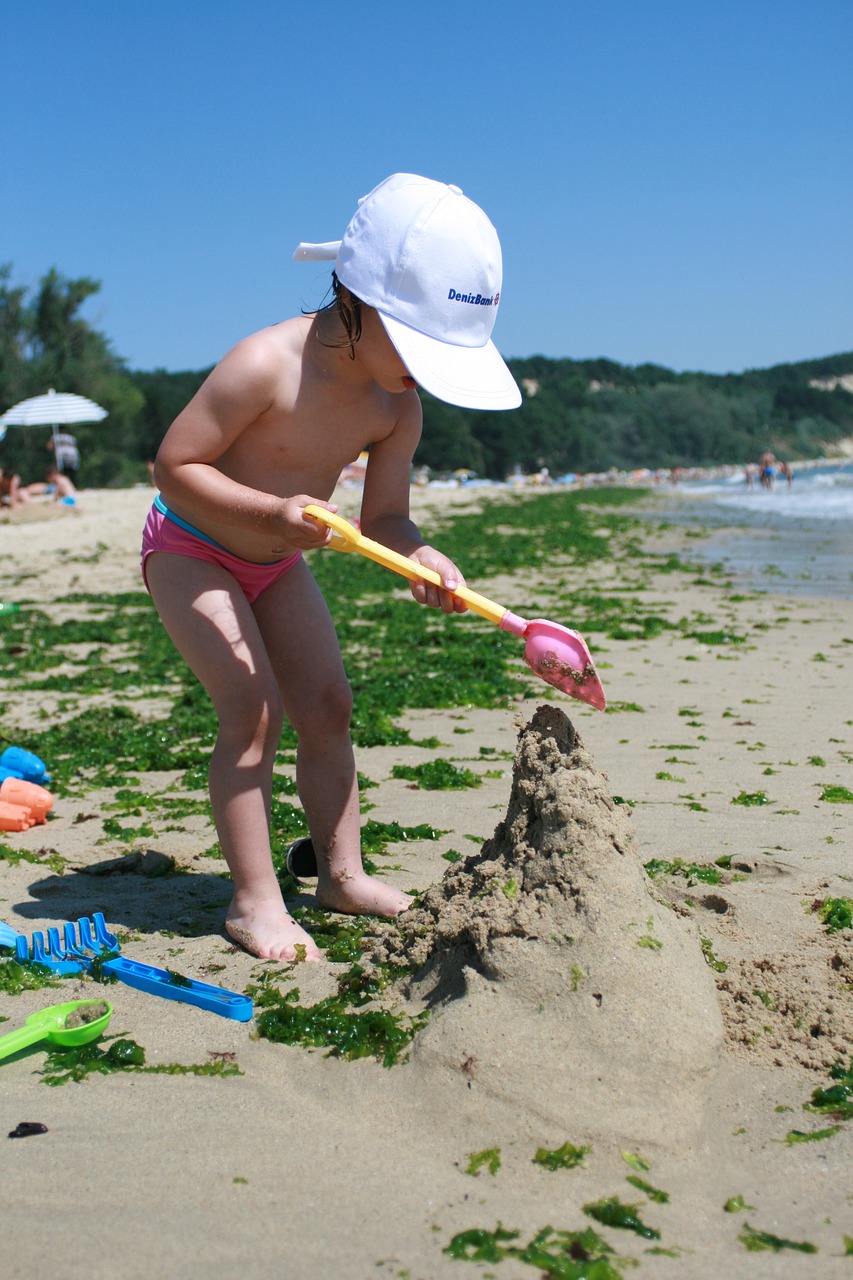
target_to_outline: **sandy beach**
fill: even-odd
[[[396,992],[408,1013],[431,1012],[405,1063],[388,1068],[371,1058],[349,1061],[257,1036],[255,1027],[127,987],[68,977],[57,987],[0,996],[5,1032],[45,1005],[89,996],[113,1002],[111,1030],[144,1045],[147,1065],[236,1063],[242,1075],[114,1073],[48,1088],[41,1045],[1,1063],[5,1128],[40,1121],[48,1132],[5,1144],[5,1275],[79,1280],[261,1275],[340,1280],[618,1275],[626,1259],[640,1278],[849,1276],[853,1262],[853,1120],[802,1108],[853,1053],[853,929],[828,930],[815,904],[852,897],[849,793],[853,755],[853,598],[749,590],[729,576],[689,566],[699,531],[651,519],[613,541],[613,558],[594,568],[596,589],[636,597],[637,612],[673,623],[621,641],[587,629],[610,706],[603,715],[526,675],[512,707],[408,710],[400,719],[416,744],[357,748],[358,771],[371,781],[369,818],[440,829],[440,836],[390,847],[383,875],[425,898],[396,934],[379,929],[384,956],[419,958]],[[111,793],[80,780],[72,795],[58,796],[49,825],[0,836],[5,849],[35,856],[0,860],[2,921],[25,934],[99,910],[124,938],[122,954],[239,992],[264,981],[298,989],[302,1006],[332,995],[340,965],[266,965],[231,945],[220,927],[230,892],[223,862],[203,856],[216,839],[204,806],[173,823],[155,819],[145,834],[116,832]],[[34,505],[0,524],[0,603],[35,604],[54,621],[81,616],[74,594],[139,592],[138,539],[152,491],[83,492],[76,510]],[[471,584],[498,600],[574,626],[563,602],[589,581],[582,567],[555,559],[548,571]],[[3,690],[0,734],[14,743],[89,705],[72,687],[49,691]],[[566,1245],[563,1270],[547,1269],[526,1246],[547,1226],[557,1232],[597,1231],[615,1270],[583,1270],[583,1245]],[[439,756],[481,775],[481,786],[435,792],[392,774]],[[497,500],[491,490],[413,490],[414,515],[422,522]],[[185,874],[91,874],[108,861],[153,850]],[[616,1201],[653,1235],[602,1223],[600,1206]],[[550,1168],[535,1155],[570,1145],[587,1148],[574,1167]],[[128,687],[120,697],[152,719],[165,713],[162,699]],[[178,775],[145,771],[139,789],[166,795]],[[651,499],[662,521],[679,496],[666,492]],[[357,513],[358,491],[341,491],[342,514]]]

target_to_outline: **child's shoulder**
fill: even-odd
[[[269,326],[255,332],[242,339],[220,360],[214,373],[214,380],[219,381],[222,375],[261,382],[279,378],[284,370],[300,361],[304,348],[307,329],[303,318],[299,317]]]
[[[240,340],[227,354],[225,358],[262,359],[266,357],[278,357],[290,353],[299,354],[303,350],[310,325],[310,318],[300,316],[267,326]]]

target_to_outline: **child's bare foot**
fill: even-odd
[[[322,954],[311,937],[288,913],[281,898],[255,899],[243,894],[235,894],[229,909],[225,924],[228,935],[252,954],[260,958],[282,961],[302,960],[316,962],[322,960]]]
[[[396,917],[410,906],[413,900],[409,895],[361,871],[353,875],[343,874],[331,877],[331,882],[318,887],[316,895],[318,906],[324,909],[349,914],[367,914],[390,918]]]

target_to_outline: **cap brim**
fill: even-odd
[[[522,395],[511,373],[491,340],[481,347],[467,347],[443,342],[430,337],[379,311],[380,318],[391,340],[413,379],[430,394],[446,402],[465,408],[492,410],[515,409],[521,404]]]

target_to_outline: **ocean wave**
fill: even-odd
[[[853,464],[844,464],[829,468],[813,468],[796,472],[791,487],[778,479],[774,489],[747,488],[742,473],[701,481],[686,482],[682,487],[682,492],[712,499],[716,505],[766,517],[829,520],[853,520]]]

